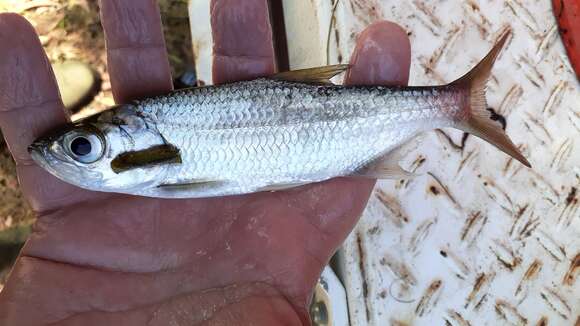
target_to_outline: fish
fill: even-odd
[[[411,173],[402,169],[399,164],[401,149],[419,133],[437,128],[452,127],[472,134],[490,143],[526,166],[532,167],[503,130],[501,125],[487,107],[485,92],[492,68],[508,37],[507,32],[482,60],[471,71],[450,84],[439,86],[405,87],[334,85],[329,80],[348,69],[349,65],[334,65],[279,73],[272,76],[214,86],[207,86],[174,91],[164,95],[131,101],[67,126],[36,140],[29,148],[30,155],[37,164],[61,180],[85,189],[161,198],[200,198],[283,190],[343,176],[374,179],[410,177]]]

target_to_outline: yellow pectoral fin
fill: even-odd
[[[182,163],[179,149],[172,145],[158,145],[143,150],[127,152],[120,154],[111,161],[111,168],[116,174],[138,168],[162,164],[177,163]]]

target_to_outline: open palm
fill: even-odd
[[[309,324],[308,306],[313,286],[325,264],[356,223],[375,184],[372,180],[341,178],[288,191],[206,199],[166,200],[85,191],[59,181],[35,165],[27,153],[27,147],[36,137],[67,122],[53,74],[33,28],[22,17],[12,14],[1,14],[0,22],[0,126],[16,162],[21,187],[39,218],[0,296],[0,325],[97,325],[290,324]],[[101,0],[102,22],[106,33],[108,64],[114,96],[117,102],[168,92],[172,87],[158,9],[153,0],[140,1]],[[225,82],[273,74],[276,68],[266,0],[227,1],[213,0],[212,5],[212,26],[214,42],[214,81]],[[371,26],[360,35],[346,82],[361,84],[405,84],[408,78],[410,51],[406,34],[395,24],[381,22]]]

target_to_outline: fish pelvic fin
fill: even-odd
[[[165,191],[191,191],[204,187],[216,185],[222,182],[220,181],[205,179],[199,179],[197,180],[191,180],[187,182],[183,183],[163,184],[156,187]]]
[[[339,74],[347,70],[350,66],[347,64],[339,64],[337,65],[332,65],[320,67],[304,69],[289,71],[278,73],[270,77],[271,79],[298,82],[308,83],[325,84],[332,84],[330,79]]]
[[[308,182],[297,182],[295,183],[279,184],[275,184],[266,186],[256,189],[256,192],[269,192],[285,190],[301,186],[308,184]]]
[[[450,84],[468,90],[468,98],[465,118],[458,122],[457,128],[483,139],[528,167],[532,167],[528,161],[510,139],[502,128],[501,124],[492,119],[492,114],[488,109],[485,95],[486,89],[486,85],[490,77],[492,68],[498,56],[511,33],[508,29],[500,39],[490,51],[472,70],[462,77]]]

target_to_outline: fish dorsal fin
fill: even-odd
[[[179,149],[172,145],[168,144],[158,145],[149,148],[136,151],[127,152],[120,154],[111,161],[111,168],[116,174],[138,168],[162,164],[178,163],[182,163]]]
[[[270,77],[271,79],[278,80],[290,81],[307,83],[311,83],[332,84],[330,79],[339,74],[346,71],[350,66],[347,64],[340,64],[336,65],[332,65],[320,67],[297,70],[289,71],[278,73]]]

